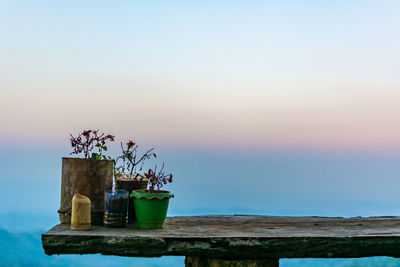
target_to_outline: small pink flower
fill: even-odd
[[[150,170],[149,169],[148,173],[146,173],[144,174],[146,178],[151,178],[152,176],[152,171]]]
[[[131,140],[129,140],[127,144],[128,148],[130,148],[134,146],[136,144]]]

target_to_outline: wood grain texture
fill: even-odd
[[[119,229],[112,229],[94,225],[90,231],[82,232],[71,231],[67,225],[57,225],[41,237],[46,254],[78,254],[101,253],[107,255],[112,255],[146,257],[154,257],[166,255],[177,255],[207,257],[224,259],[303,258],[307,257],[318,258],[385,256],[400,257],[400,217],[339,218],[309,217],[281,217],[237,215],[233,216],[193,216],[171,217],[167,218],[163,229],[145,230],[137,229],[135,225],[129,225],[125,228]]]
[[[106,160],[85,159],[77,158],[62,158],[61,200],[59,212],[60,222],[66,224],[70,224],[71,222],[72,198],[75,193],[79,193],[88,197],[91,201],[91,221],[92,225],[102,225],[103,221],[104,197],[104,191],[112,188],[112,161]]]

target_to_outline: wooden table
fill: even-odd
[[[46,254],[85,254],[100,253],[106,255],[112,255],[142,257],[157,257],[167,255],[186,256],[186,266],[279,266],[279,258],[350,258],[376,256],[385,256],[400,257],[400,217],[370,217],[366,218],[358,217],[351,218],[329,217],[281,217],[242,215],[224,216],[190,216],[168,217],[163,229],[145,230],[137,229],[135,225],[129,225],[125,228],[107,228],[100,226],[93,226],[90,231],[71,231],[69,225],[58,225],[42,235],[42,242]]]

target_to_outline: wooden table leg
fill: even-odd
[[[238,260],[214,259],[210,258],[198,257],[186,256],[185,261],[185,266],[188,267],[279,267],[279,259],[261,259],[253,260],[255,259],[249,260]]]

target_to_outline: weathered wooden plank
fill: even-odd
[[[46,254],[77,254],[100,253],[107,255],[154,257],[165,255],[178,255],[232,259],[287,258],[320,257],[324,258],[339,257],[353,257],[386,256],[400,257],[400,217],[339,218],[307,217],[280,217],[235,215],[237,216],[206,216],[168,217],[163,229],[145,230],[137,229],[134,224],[124,228],[106,228],[94,225],[91,231],[79,232],[70,230],[68,225],[57,225],[41,237]]]

